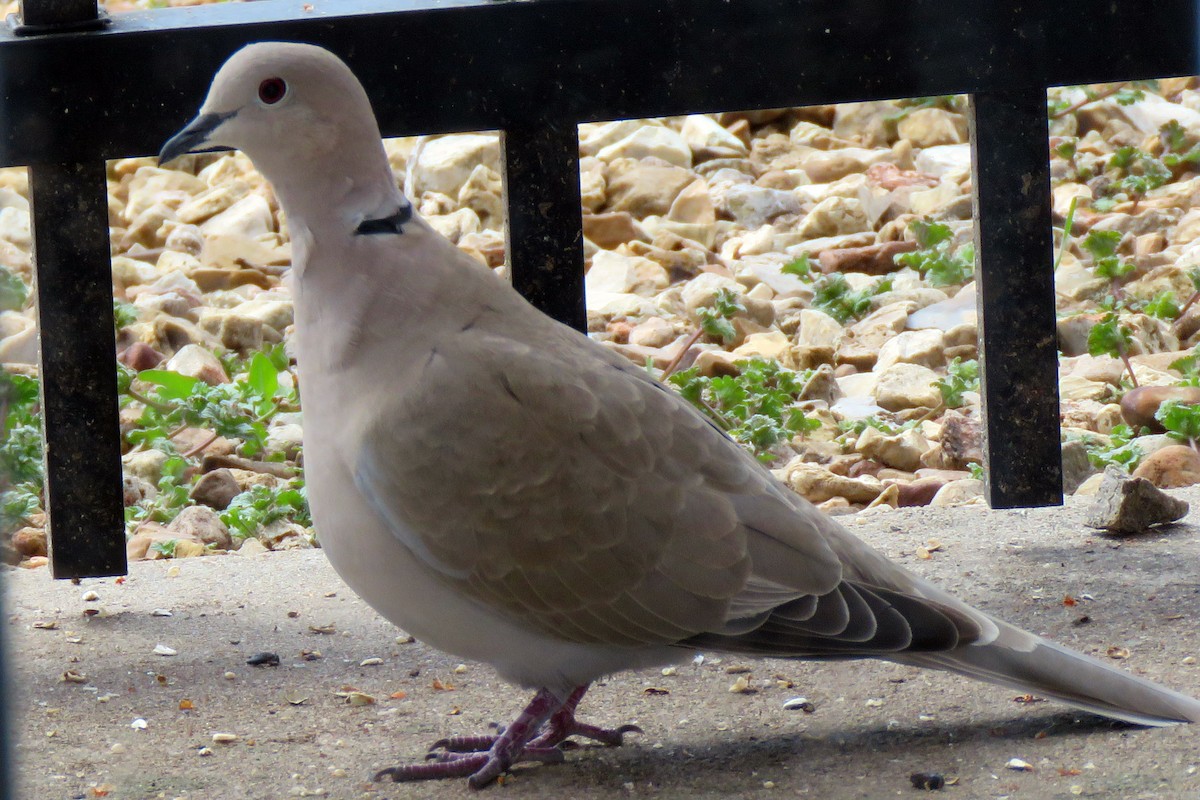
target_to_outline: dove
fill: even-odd
[[[1047,696],[1096,714],[1148,726],[1200,721],[1200,702],[1038,637],[974,609],[881,555],[776,480],[768,470],[679,395],[617,354],[537,311],[504,280],[434,231],[397,187],[368,97],[350,69],[332,53],[310,44],[256,43],[234,53],[217,72],[198,115],[161,149],[163,164],[186,153],[233,147],[244,152],[273,187],[292,239],[296,353],[304,426],[305,473],[314,523],[323,549],[340,577],[382,616],[436,649],[492,665],[502,678],[536,693],[515,721],[492,735],[443,739],[427,762],[381,769],[375,779],[405,781],[459,776],[482,788],[519,762],[560,762],[569,736],[618,746],[635,725],[606,730],[576,719],[577,708],[591,682],[614,672],[680,662],[698,651],[800,659],[881,659],[947,671]]]

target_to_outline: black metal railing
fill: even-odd
[[[42,350],[42,376],[52,568],[56,577],[114,575],[125,571],[104,159],[151,153],[196,111],[215,70],[232,51],[253,40],[302,40],[326,46],[343,57],[363,80],[386,136],[486,129],[503,130],[509,257],[515,285],[545,311],[576,326],[583,326],[582,248],[576,125],[586,121],[957,93],[971,94],[986,465],[988,500],[995,506],[1033,506],[1062,502],[1045,88],[1049,86],[1195,73],[1195,10],[1192,0],[1012,3],[983,0],[545,0],[498,2],[479,0],[273,0],[125,14],[99,24],[95,0],[24,0],[25,26],[0,32],[0,166],[29,166]]]

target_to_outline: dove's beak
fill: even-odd
[[[159,155],[160,165],[164,165],[185,154],[202,151],[224,150],[229,148],[217,145],[209,145],[210,136],[227,120],[234,116],[237,111],[223,113],[208,113],[199,115],[168,141],[163,147]]]

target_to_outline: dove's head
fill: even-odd
[[[378,127],[366,94],[351,70],[333,54],[311,44],[264,42],[245,47],[229,58],[217,73],[198,116],[165,144],[159,158],[162,164],[184,154],[221,149],[241,149],[272,184],[290,219],[308,216],[335,205],[361,215],[389,205],[395,207],[396,189],[381,142]]]

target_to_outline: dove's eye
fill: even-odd
[[[259,98],[264,104],[271,105],[276,104],[284,98],[287,92],[287,84],[283,79],[275,77],[261,81],[258,91]]]

